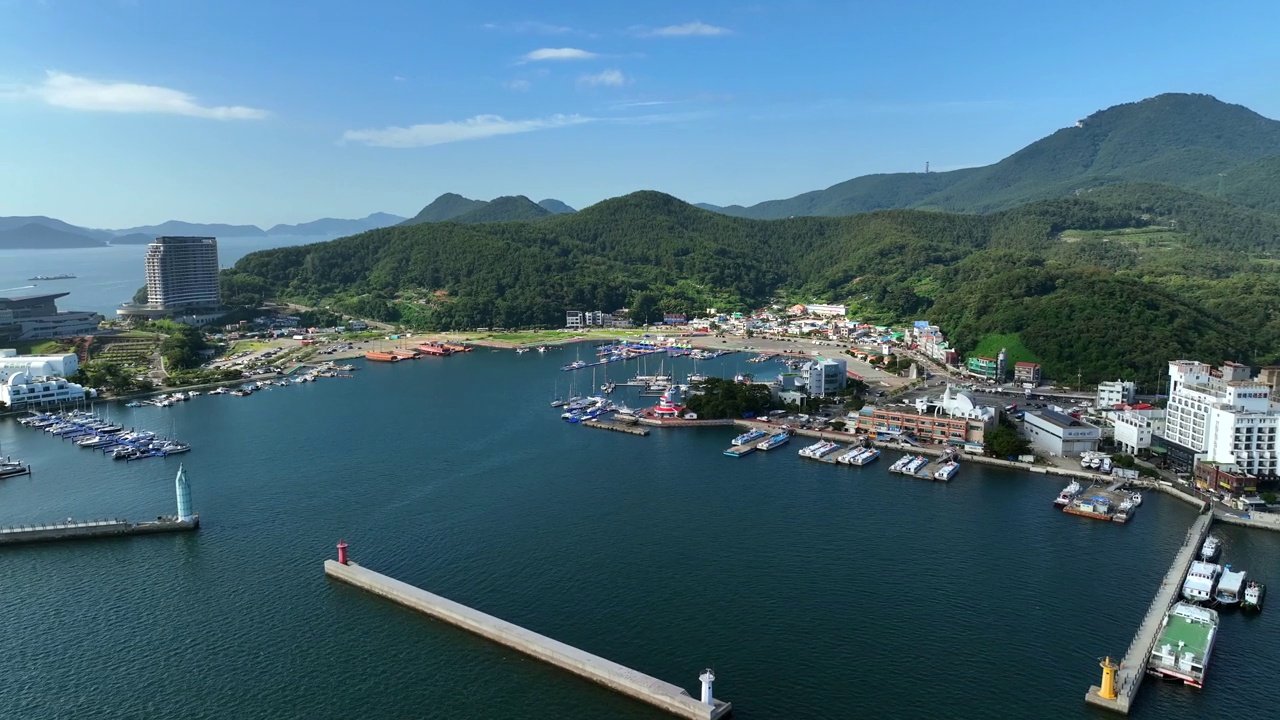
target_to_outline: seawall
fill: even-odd
[[[324,566],[327,576],[365,590],[556,666],[621,693],[679,716],[693,720],[714,720],[729,714],[731,703],[715,700],[713,705],[702,704],[681,688],[450,600],[352,563],[344,564],[327,559]]]
[[[7,527],[0,528],[0,545],[24,544],[100,538],[172,532],[193,531],[199,527],[199,515],[188,521],[182,521],[175,518],[161,518],[151,522],[138,523],[117,519]]]

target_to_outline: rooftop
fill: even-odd
[[[54,300],[69,295],[69,292],[56,293],[10,297],[0,297],[0,304],[19,307],[24,306],[43,304],[45,302]]]
[[[1086,427],[1087,423],[1067,415],[1048,409],[1042,409],[1031,414],[1059,427]]]

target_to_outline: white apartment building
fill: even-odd
[[[1111,408],[1120,404],[1132,405],[1136,398],[1136,384],[1132,381],[1115,380],[1103,382],[1098,385],[1096,397],[1096,408]]]
[[[195,237],[163,236],[149,244],[145,260],[145,267],[149,306],[170,310],[193,308],[215,308],[220,305],[218,256],[216,239],[211,237]]]
[[[14,349],[0,349],[0,402],[11,408],[17,409],[41,405],[77,402],[85,399],[85,387],[68,381],[64,378],[78,371],[78,358],[75,354],[42,356],[19,356]]]
[[[1163,435],[1165,426],[1164,411],[1159,409],[1127,411],[1118,413],[1112,418],[1115,442],[1122,452],[1133,455],[1151,447],[1153,436]]]
[[[1170,448],[1170,455],[1177,465],[1194,467],[1195,461],[1210,461],[1234,472],[1241,472],[1258,477],[1274,477],[1277,473],[1277,429],[1280,425],[1280,414],[1270,406],[1270,385],[1249,379],[1249,367],[1228,363],[1215,372],[1206,364],[1193,361],[1174,361],[1169,364],[1170,394],[1162,438],[1176,445]],[[1174,450],[1181,451],[1182,458],[1180,463]]]

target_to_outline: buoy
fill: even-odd
[[[1102,677],[1101,686],[1099,692],[1100,697],[1107,700],[1115,700],[1117,696],[1115,689],[1115,676],[1116,670],[1120,667],[1117,663],[1112,663],[1109,656],[1100,661],[1102,669]]]

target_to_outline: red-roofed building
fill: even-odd
[[[1022,362],[1018,362],[1014,364],[1013,379],[1014,383],[1029,383],[1033,386],[1039,386],[1041,378],[1041,367],[1038,363]]]

